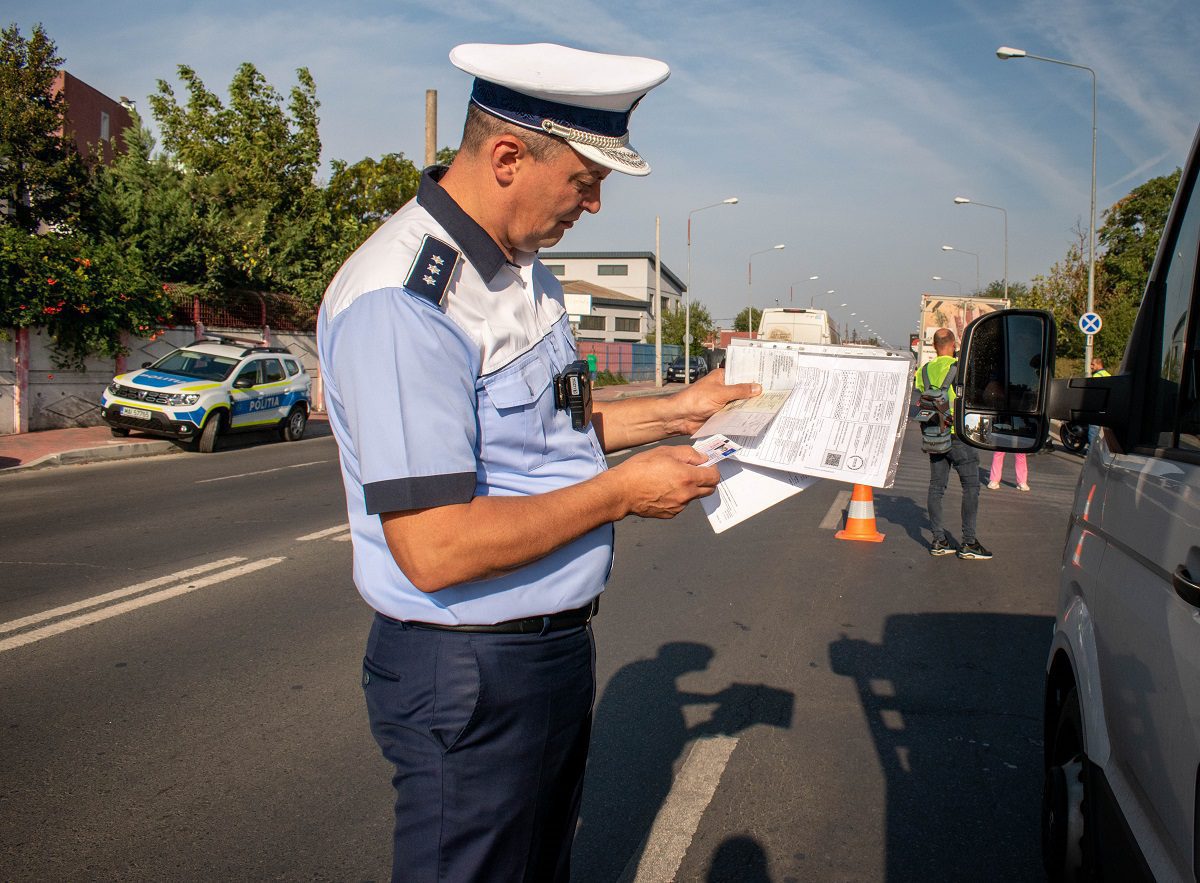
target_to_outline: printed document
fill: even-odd
[[[788,392],[787,398],[763,430],[754,433],[724,432],[740,447],[735,458],[744,464],[883,488],[893,484],[910,394],[912,367],[910,355],[875,347],[824,346],[735,339],[726,354],[726,383],[759,382],[766,393]],[[709,435],[712,431],[707,423],[697,435]]]

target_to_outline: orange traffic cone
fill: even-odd
[[[854,484],[852,496],[847,515],[846,527],[835,534],[837,539],[882,542],[885,536],[877,531],[874,513],[872,487],[864,485]]]

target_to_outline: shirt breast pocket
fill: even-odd
[[[539,360],[535,359],[515,367],[506,369],[480,380],[482,405],[480,409],[480,457],[486,467],[523,471],[535,469],[544,464],[548,457],[546,421],[552,419],[554,407],[549,368]]]

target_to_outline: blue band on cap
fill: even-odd
[[[547,119],[594,134],[620,138],[627,134],[629,117],[632,110],[623,112],[583,108],[532,97],[484,79],[475,78],[471,100],[488,112],[530,129],[542,131],[542,120]]]

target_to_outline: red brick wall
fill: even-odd
[[[102,127],[102,113],[108,113],[108,131],[111,141],[105,148],[106,159],[110,160],[115,151],[124,152],[126,148],[122,136],[123,131],[134,123],[132,116],[124,106],[65,71],[60,71],[52,88],[53,94],[62,93],[66,106],[66,127],[68,135],[72,136],[81,155],[85,157],[91,156],[93,149],[101,143]]]

